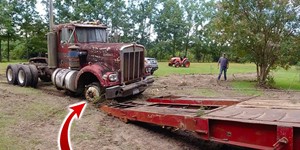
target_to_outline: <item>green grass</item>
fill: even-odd
[[[7,65],[12,63],[0,63],[0,74],[5,74]]]
[[[23,107],[25,108],[19,111],[20,115],[22,115],[24,119],[34,121],[43,121],[48,119],[52,117],[59,118],[59,119],[63,119],[65,115],[65,110],[60,108],[56,106],[53,106],[49,107],[50,104],[41,102],[38,102],[34,101],[29,104]]]
[[[22,146],[19,141],[20,139],[17,138],[17,137],[10,134],[9,133],[7,130],[9,130],[10,127],[16,125],[18,121],[17,119],[9,116],[10,115],[5,114],[5,112],[1,112],[0,115],[0,134],[1,132],[0,141],[0,149],[22,149]]]
[[[26,62],[21,60],[20,61],[16,60],[17,61],[7,62],[1,62],[0,65],[0,74],[5,74],[7,66],[10,64],[17,64],[22,62]]]
[[[191,64],[190,68],[178,67],[180,68],[170,67],[168,66],[168,62],[159,62],[159,69],[153,74],[158,77],[163,76],[167,76],[173,74],[218,74],[219,70],[217,67],[217,63],[191,63]],[[276,83],[274,86],[279,89],[294,90],[300,90],[300,70],[297,70],[296,67],[293,67],[288,70],[280,69],[277,70],[272,72],[272,74]],[[228,71],[228,75],[242,73],[254,73],[256,72],[256,68],[254,64],[252,63],[240,64],[234,63],[230,63],[230,65]],[[23,61],[15,61],[11,62],[8,62],[0,63],[0,74],[4,75],[8,64],[14,64]],[[248,84],[248,88],[254,88],[252,84]],[[242,84],[240,83],[235,83],[238,84]],[[234,81],[232,82],[236,82],[238,81]],[[250,81],[246,81],[244,82],[248,82]]]
[[[274,75],[275,84],[276,82],[275,87],[281,89],[296,90],[300,90],[300,70],[297,70],[294,66],[289,69],[290,70],[279,69],[272,72],[273,77]]]
[[[191,64],[190,68],[178,67],[180,68],[170,67],[168,66],[168,62],[159,62],[159,69],[153,74],[158,77],[163,76],[167,76],[173,74],[218,74],[219,70],[217,66],[217,63],[191,63]],[[274,76],[275,84],[275,88],[287,90],[300,90],[300,70],[298,70],[293,66],[289,70],[279,69],[275,70],[277,71],[272,71],[272,75]],[[230,65],[228,71],[228,76],[229,76],[233,74],[244,73],[254,73],[256,72],[256,68],[255,64],[251,63],[241,64],[234,63],[230,63]],[[255,82],[247,81],[232,81],[232,84],[233,88],[246,89],[252,89],[254,90],[243,91],[241,91],[246,93],[244,94],[249,94],[251,95],[256,93],[255,88]]]
[[[159,62],[159,69],[153,74],[156,76],[167,76],[171,74],[218,74],[219,72],[219,70],[217,66],[217,63],[191,63],[191,64],[189,68],[181,67],[177,68],[168,66],[168,62]],[[250,63],[244,64],[231,63],[229,67],[228,72],[230,72],[230,74],[243,73],[252,73],[256,71],[255,65]]]
[[[261,95],[262,93],[262,91],[256,88],[256,82],[252,81],[233,81],[231,84],[232,88],[234,88],[237,92],[242,94],[245,95],[251,96],[252,95]]]
[[[210,89],[192,89],[190,93],[192,95],[198,96],[199,95],[208,97],[212,97],[217,95],[217,94],[214,90]]]

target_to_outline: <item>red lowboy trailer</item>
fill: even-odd
[[[238,99],[224,99],[216,98],[194,97],[166,96],[168,97],[149,98],[146,102],[134,101],[101,106],[100,109],[108,114],[119,118],[125,121],[136,121],[177,128],[183,130],[191,131],[197,134],[201,139],[256,149],[275,149],[296,150],[300,150],[300,104],[284,100],[256,100],[242,101]]]

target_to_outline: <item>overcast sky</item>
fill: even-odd
[[[41,0],[37,0],[37,2],[36,6],[37,10],[40,14],[41,15],[46,15],[45,7],[41,4]]]

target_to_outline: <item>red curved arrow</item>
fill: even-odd
[[[71,148],[71,144],[69,138],[69,127],[72,121],[75,114],[76,114],[78,119],[79,119],[81,114],[84,110],[86,103],[87,102],[81,102],[83,103],[78,103],[72,106],[70,106],[70,109],[73,109],[73,111],[70,111],[69,115],[66,118],[63,124],[62,125],[59,135],[58,143],[61,150],[70,150]]]

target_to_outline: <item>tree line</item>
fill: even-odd
[[[221,53],[226,53],[230,56],[230,61],[241,62],[254,62],[257,66],[257,78],[259,83],[263,85],[266,83],[270,71],[278,66],[286,68],[298,62],[300,54],[299,50],[300,40],[299,36],[300,28],[300,8],[299,1],[266,0],[253,0],[243,1],[223,0],[221,1],[209,0],[204,1],[200,0],[89,0],[85,1],[79,0],[64,0],[60,1],[54,1],[54,18],[56,24],[79,20],[86,21],[99,20],[109,27],[110,42],[135,42],[144,45],[147,50],[147,55],[162,60],[167,60],[173,56],[186,56],[191,60],[197,62],[210,61],[217,61]],[[46,40],[45,35],[48,30],[48,16],[40,16],[36,9],[37,0],[2,0],[0,4],[0,61],[12,59],[25,59],[46,53]],[[47,0],[42,0],[42,3],[47,10],[49,6]]]

